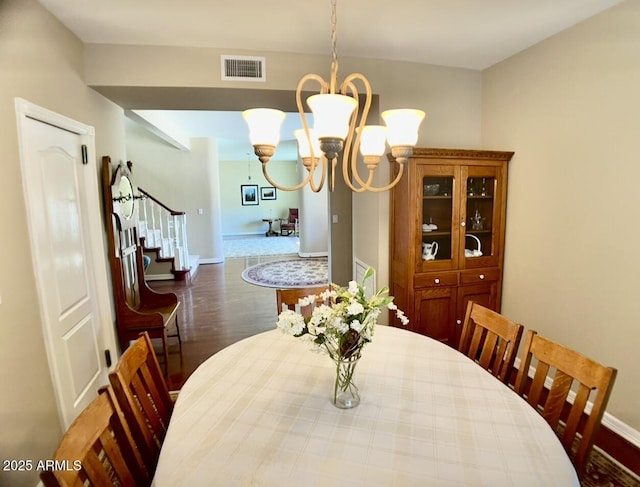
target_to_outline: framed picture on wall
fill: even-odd
[[[260,196],[262,200],[276,200],[276,188],[274,187],[261,187],[260,190]]]
[[[241,185],[242,206],[259,205],[258,190],[258,185]]]

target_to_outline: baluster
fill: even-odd
[[[140,236],[145,238],[147,247],[149,246],[148,237],[148,230],[147,213],[148,199],[145,194],[142,200],[140,200],[142,203],[142,225],[139,220]]]
[[[164,243],[163,217],[162,219],[162,215],[163,209],[161,206],[157,205],[158,210],[159,232],[159,240],[158,245],[160,248],[160,253],[162,257],[166,257],[167,256],[165,251],[163,241]]]
[[[185,270],[185,265],[184,258],[180,244],[179,231],[180,228],[178,219],[178,215],[173,215],[173,236],[172,243],[174,251],[174,256],[176,260],[176,268],[179,270]]]
[[[181,240],[181,248],[183,253],[184,259],[184,268],[188,270],[190,267],[190,255],[188,247],[187,232],[187,223],[186,219],[187,217],[186,213],[181,216],[181,226],[180,230]]]
[[[153,248],[157,247],[156,240],[156,235],[155,212],[155,202],[151,200],[150,204],[151,224],[151,228],[148,233],[150,238],[149,247],[153,247]]]

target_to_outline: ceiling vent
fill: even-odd
[[[266,70],[265,72],[266,61],[265,57],[221,55],[221,64],[222,80],[239,81],[266,81]]]

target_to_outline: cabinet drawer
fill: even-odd
[[[462,271],[460,273],[460,284],[472,284],[486,282],[495,281],[499,280],[500,274],[500,270],[497,268],[485,268],[481,269],[478,269]]]
[[[448,272],[444,271],[442,272],[435,272],[415,275],[414,282],[414,287],[418,288],[429,287],[452,286],[458,285],[458,272]]]

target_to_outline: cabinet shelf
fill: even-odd
[[[431,231],[424,232],[423,230],[422,235],[425,236],[433,236],[440,237],[445,236],[450,237],[451,235],[451,229],[445,229],[441,230]]]
[[[452,195],[423,195],[423,199],[426,200],[450,200],[452,199]]]
[[[467,200],[491,200],[493,199],[493,195],[467,195]]]

